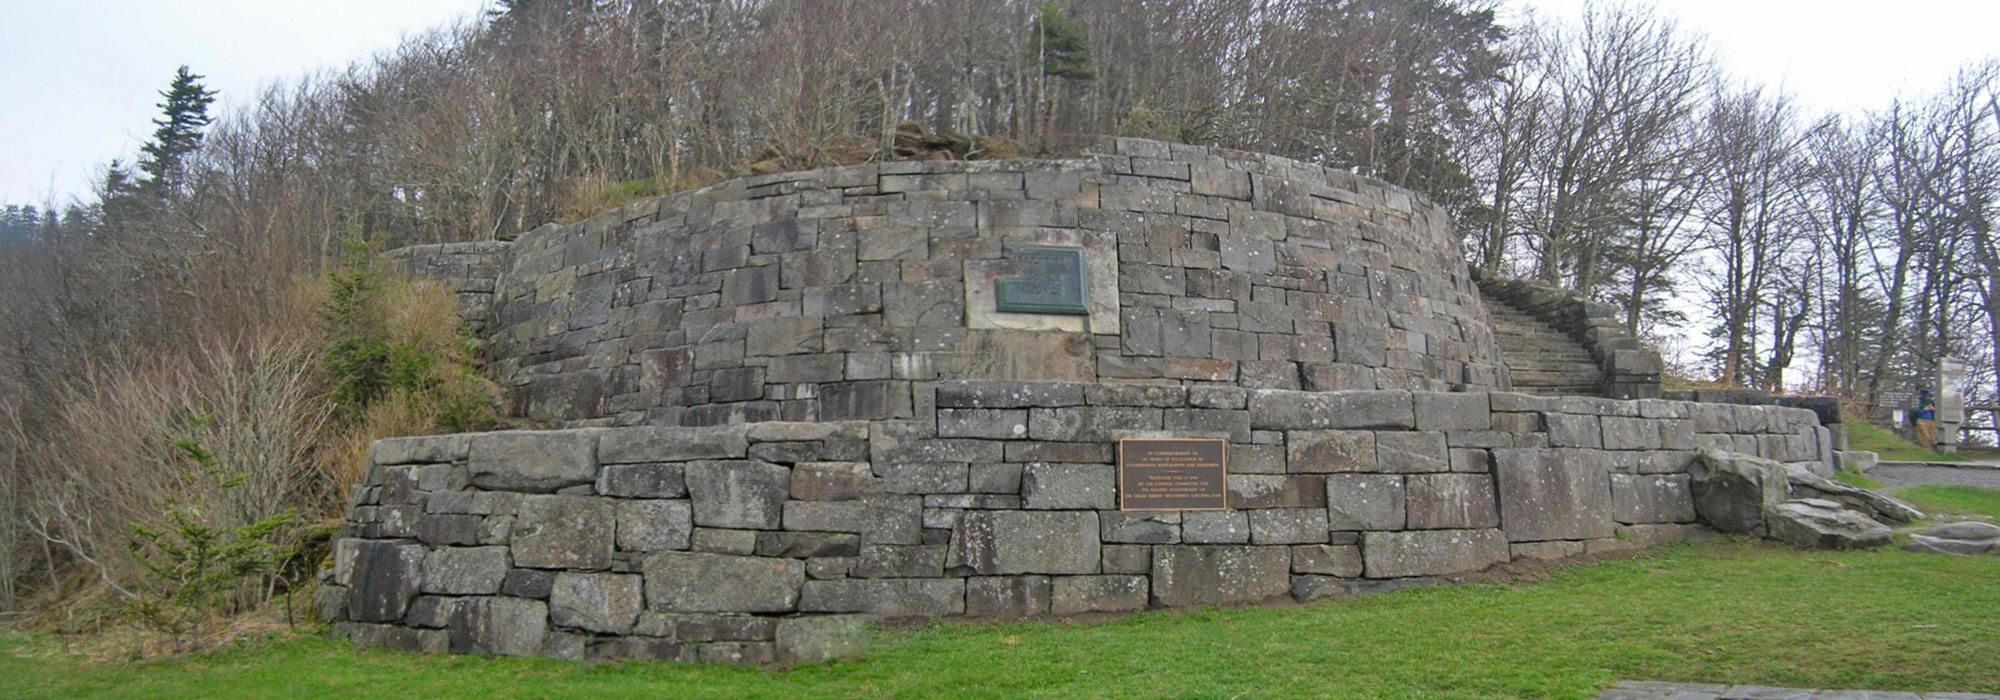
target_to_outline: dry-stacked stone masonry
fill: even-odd
[[[1407,191],[1341,171],[1269,156],[1122,138],[1105,154],[1069,161],[899,162],[760,176],[640,202],[573,225],[540,227],[508,245],[485,243],[421,247],[395,253],[413,267],[448,279],[491,331],[489,357],[522,416],[569,425],[907,419],[918,415],[916,384],[944,379],[1174,383],[1308,390],[1493,388],[1500,386],[1493,336],[1446,213]],[[1087,316],[995,313],[993,278],[1012,274],[1010,251],[1034,244],[1083,248],[1088,265]]]
[[[1550,559],[1681,539],[1697,528],[1687,472],[1701,446],[1789,461],[1821,462],[1831,450],[1811,410],[1778,407],[1390,390],[1309,392],[1214,386],[947,382],[923,385],[924,420],[570,429],[395,439],[377,443],[365,485],[357,487],[322,607],[347,637],[369,644],[431,651],[746,662],[821,658],[855,621],[850,615],[1021,617],[1343,595],[1428,583],[1515,559]],[[1157,434],[1215,436],[1229,440],[1228,511],[1144,513],[1118,511],[1114,439]]]
[[[1824,466],[1831,456],[1826,430],[1807,409],[1505,393],[1486,316],[1443,214],[1405,191],[1283,159],[1126,139],[1102,156],[1062,162],[896,163],[751,178],[636,204],[570,227],[544,227],[510,244],[431,246],[397,253],[411,267],[451,277],[520,413],[566,428],[378,441],[317,603],[344,636],[366,644],[428,651],[737,662],[810,660],[844,652],[866,616],[1026,617],[1345,595],[1453,579],[1509,560],[1558,558],[1680,539],[1698,530],[1689,472],[1701,447]],[[1226,510],[1121,511],[1117,440],[1139,437],[1215,438],[1227,445]],[[1075,315],[997,312],[995,279],[1019,275],[1017,244],[1081,248],[1089,294]]]

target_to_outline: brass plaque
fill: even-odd
[[[1118,449],[1119,509],[1129,511],[1200,510],[1224,510],[1228,508],[1227,499],[1226,440],[1219,438],[1129,438],[1120,440]]]
[[[996,312],[1063,315],[1088,315],[1084,253],[1081,248],[1045,246],[1021,246],[1008,250],[1008,262],[1019,274],[995,279]]]

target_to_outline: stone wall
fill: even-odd
[[[475,331],[484,331],[489,328],[496,284],[506,264],[506,256],[510,246],[507,241],[485,241],[409,246],[388,251],[383,254],[392,264],[411,274],[440,282],[457,299],[461,318],[468,327]]]
[[[1445,211],[1404,190],[1349,173],[1274,157],[1124,138],[1083,159],[1062,161],[898,162],[751,177],[632,204],[580,223],[531,230],[510,246],[492,298],[491,365],[513,396],[512,413],[558,425],[705,425],[767,421],[900,420],[914,418],[925,381],[968,379],[1241,386],[1260,390],[1486,389],[1499,386],[1492,335]],[[1008,250],[1034,244],[1081,247],[1088,259],[1087,316],[1022,315],[994,312],[993,279],[1011,274]]]
[[[1585,348],[1596,360],[1604,375],[1603,395],[1610,397],[1632,399],[1662,397],[1661,381],[1665,370],[1661,356],[1628,331],[1615,307],[1588,299],[1570,290],[1544,286],[1528,280],[1514,279],[1479,279],[1475,282],[1490,295],[1553,325]]]
[[[1688,472],[1698,448],[1709,447],[1794,463],[1830,459],[1826,432],[1808,409],[1472,392],[1248,390],[1229,386],[946,381],[919,385],[904,420],[520,431],[384,440],[375,444],[365,482],[352,492],[347,525],[317,605],[342,634],[364,644],[431,651],[740,662],[823,658],[850,636],[857,615],[1023,617],[1345,595],[1448,580],[1504,562],[1621,550],[1686,537],[1697,530]],[[1229,445],[1228,511],[1144,513],[1118,511],[1115,440],[1155,435],[1225,437]]]

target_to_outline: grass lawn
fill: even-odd
[[[1659,549],[1631,559],[1572,566],[1532,583],[1446,587],[1289,607],[1150,612],[1099,623],[939,624],[916,630],[883,630],[866,658],[777,671],[635,663],[587,665],[543,660],[429,656],[361,650],[315,637],[266,638],[194,658],[98,665],[61,655],[47,637],[0,636],[0,695],[15,697],[259,697],[558,698],[581,697],[849,698],[862,697],[1170,697],[1215,698],[1364,697],[1586,697],[1618,679],[1734,682],[1787,686],[2000,692],[2000,557],[1959,558],[1886,551],[1824,553],[1732,540]]]
[[[1876,452],[1881,460],[1892,461],[1931,461],[1954,462],[1967,461],[1966,457],[1958,454],[1934,452],[1920,447],[1890,430],[1862,420],[1847,422],[1849,448],[1853,450]]]
[[[1921,484],[1904,487],[1893,494],[1935,518],[1938,514],[1983,515],[2000,520],[2000,492],[1992,489],[1966,485]]]

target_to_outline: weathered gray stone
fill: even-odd
[[[1407,526],[1411,529],[1481,529],[1498,527],[1500,523],[1498,515],[1492,477],[1486,474],[1450,473],[1446,474],[1418,474],[1407,477],[1405,484],[1407,499]]]
[[[1355,429],[1355,431],[1292,431],[1287,433],[1287,471],[1295,473],[1361,472],[1375,472],[1378,464],[1375,432]]]
[[[868,613],[892,617],[925,617],[964,614],[966,580],[955,578],[933,579],[858,579],[805,581],[798,609],[805,612],[839,612]]]
[[[603,467],[596,483],[596,492],[602,495],[629,498],[685,498],[686,493],[682,463],[645,463],[641,464],[612,464]]]
[[[512,555],[516,567],[585,570],[605,569],[610,565],[614,539],[615,518],[611,502],[605,499],[579,496],[531,496],[524,501],[512,531]]]
[[[1692,471],[1690,486],[1696,512],[1701,521],[1719,531],[1762,535],[1766,533],[1765,514],[1788,498],[1785,468],[1777,462],[1731,452],[1703,449]]]
[[[555,577],[548,603],[551,622],[556,625],[609,634],[628,634],[644,607],[641,575],[561,572]]]
[[[1553,561],[1583,555],[1586,547],[1582,542],[1570,541],[1547,541],[1543,542],[1523,542],[1509,544],[1510,555],[1516,559],[1528,559],[1544,561]]]
[[[546,570],[526,569],[512,569],[504,576],[500,592],[509,596],[539,599],[546,599],[552,590],[555,572]]]
[[[1318,475],[1289,475],[1229,474],[1227,482],[1228,490],[1228,505],[1232,508],[1251,509],[1274,508],[1316,508],[1326,506],[1325,479]]]
[[[1323,508],[1280,508],[1252,510],[1247,512],[1253,545],[1270,545],[1316,543],[1328,541],[1328,510]]]
[[[1097,572],[1100,554],[1098,514],[1091,512],[971,511],[966,513],[958,529],[952,533],[946,564],[948,568],[966,567],[978,575],[1050,574],[1088,574]]]
[[[1410,430],[1415,426],[1414,404],[1410,393],[1403,391],[1308,392],[1275,390],[1257,390],[1250,393],[1249,406],[1253,428],[1276,430],[1372,429],[1383,430]]]
[[[1363,561],[1359,547],[1354,545],[1335,545],[1314,544],[1291,547],[1293,573],[1315,574],[1349,578],[1362,576],[1364,569]]]
[[[1144,609],[1148,603],[1149,583],[1147,576],[1129,575],[1098,575],[1094,576],[1062,576],[1053,578],[1050,612],[1055,615],[1069,615],[1102,612],[1126,612]]]
[[[869,464],[858,462],[808,462],[794,465],[790,479],[790,498],[798,500],[827,501],[852,500],[868,493],[876,492],[875,478]]]
[[[1493,450],[1496,486],[1502,527],[1509,542],[1566,539],[1591,539],[1612,537],[1613,532],[1608,474],[1603,466],[1591,459],[1589,452],[1538,448],[1502,448]]]
[[[1111,543],[1169,544],[1180,542],[1181,512],[1127,512],[1107,511],[1099,515],[1102,542]]]
[[[785,501],[789,491],[790,468],[756,461],[703,461],[688,463],[685,469],[687,484],[692,504],[692,516],[695,524],[706,527],[749,529],[779,529]]]
[[[543,652],[544,639],[548,632],[548,607],[543,601],[506,597],[475,597],[462,600],[456,607],[449,625],[449,647],[453,653],[534,656]]]
[[[858,534],[821,532],[756,532],[753,553],[759,556],[801,558],[856,557],[862,552]]]
[[[466,459],[471,436],[466,434],[402,437],[380,439],[371,444],[370,463],[383,466],[416,463],[447,463]]]
[[[789,530],[847,532],[859,533],[862,544],[921,544],[923,497],[898,495],[872,495],[851,501],[788,501],[784,506],[785,527]]]
[[[1376,453],[1380,471],[1391,473],[1431,473],[1451,471],[1447,446],[1443,432],[1388,432],[1376,433]]]
[[[643,552],[689,549],[693,527],[691,507],[687,501],[646,499],[642,500],[622,500],[614,502],[617,548],[622,551]]]
[[[676,427],[654,426],[620,428],[603,431],[598,450],[599,460],[605,464],[672,462],[741,458],[746,455],[748,446],[745,425],[707,427]]]
[[[1802,499],[1783,502],[1768,512],[1765,518],[1771,537],[1797,546],[1821,549],[1847,549],[1873,547],[1888,543],[1893,534],[1890,529],[1858,512],[1844,508],[1838,503],[1816,499]]]
[[[1287,595],[1290,589],[1289,554],[1287,548],[1232,545],[1160,545],[1153,548],[1152,600],[1167,606],[1252,603]]]
[[[1117,507],[1116,468],[1110,465],[1098,464],[1071,464],[1031,463],[1024,466],[1021,487],[1024,508],[1037,510],[1054,509],[1111,509]]]
[[[1838,483],[1815,473],[1805,466],[1788,464],[1786,468],[1786,481],[1790,495],[1801,498],[1810,497],[1837,501],[1859,510],[1875,519],[1901,523],[1908,523],[1924,519],[1924,514],[1912,506],[1894,498],[1869,490]]]
[[[805,564],[799,560],[700,553],[667,552],[650,555],[643,564],[646,605],[651,610],[670,612],[725,612],[774,613],[789,612],[798,608],[801,585],[805,582]]]
[[[1390,474],[1331,474],[1325,478],[1330,529],[1336,530],[1399,530],[1406,526],[1406,494],[1403,476]]]
[[[1032,576],[974,577],[966,579],[966,614],[970,616],[1012,619],[1048,614],[1051,605],[1052,585],[1049,576]]]
[[[1413,395],[1415,412],[1416,429],[1424,431],[1483,431],[1491,428],[1490,402],[1487,394],[1483,392],[1462,393],[1418,392]]]
[[[2000,537],[2000,526],[1984,522],[1964,521],[1948,523],[1936,526],[1927,531],[1926,535],[1937,538],[1968,541],[1976,541],[1993,540]]]
[[[1972,540],[1920,535],[1911,535],[1902,549],[1914,552],[1968,556],[1990,553],[2000,555],[2000,539]]]
[[[1647,475],[1611,474],[1613,518],[1622,524],[1694,522],[1696,514],[1689,478],[1686,474],[1655,474]]]
[[[776,660],[787,663],[808,663],[859,656],[865,651],[867,641],[865,617],[842,615],[822,615],[781,619],[777,622],[774,637]]]
[[[1362,547],[1366,576],[1370,578],[1392,578],[1412,576],[1430,576],[1476,571],[1496,563],[1507,561],[1509,555],[1507,539],[1499,530],[1482,529],[1478,530],[1442,530],[1363,533]]]
[[[933,578],[942,576],[946,551],[945,545],[870,545],[860,548],[858,560],[849,575],[858,578]]]
[[[441,653],[451,649],[449,633],[444,630],[418,629],[397,625],[342,622],[334,625],[335,633],[357,645],[408,652]]]
[[[1145,574],[1150,572],[1150,547],[1145,545],[1127,544],[1106,544],[1101,547],[1101,571],[1107,574]]]
[[[473,484],[483,489],[500,491],[551,492],[568,486],[593,483],[597,475],[597,433],[590,431],[505,431],[477,434],[470,438],[468,463]]]
[[[402,544],[384,541],[353,541],[348,547],[352,563],[345,579],[349,586],[346,606],[350,620],[357,622],[394,622],[402,618],[412,600],[422,588],[426,550],[423,546]]]
[[[498,592],[509,569],[508,547],[492,546],[488,547],[443,547],[430,552],[424,561],[423,592],[451,595],[490,595]]]
[[[1250,533],[1247,511],[1233,510],[1227,511],[1187,512],[1182,514],[1182,542],[1188,544],[1242,544],[1250,542]]]

